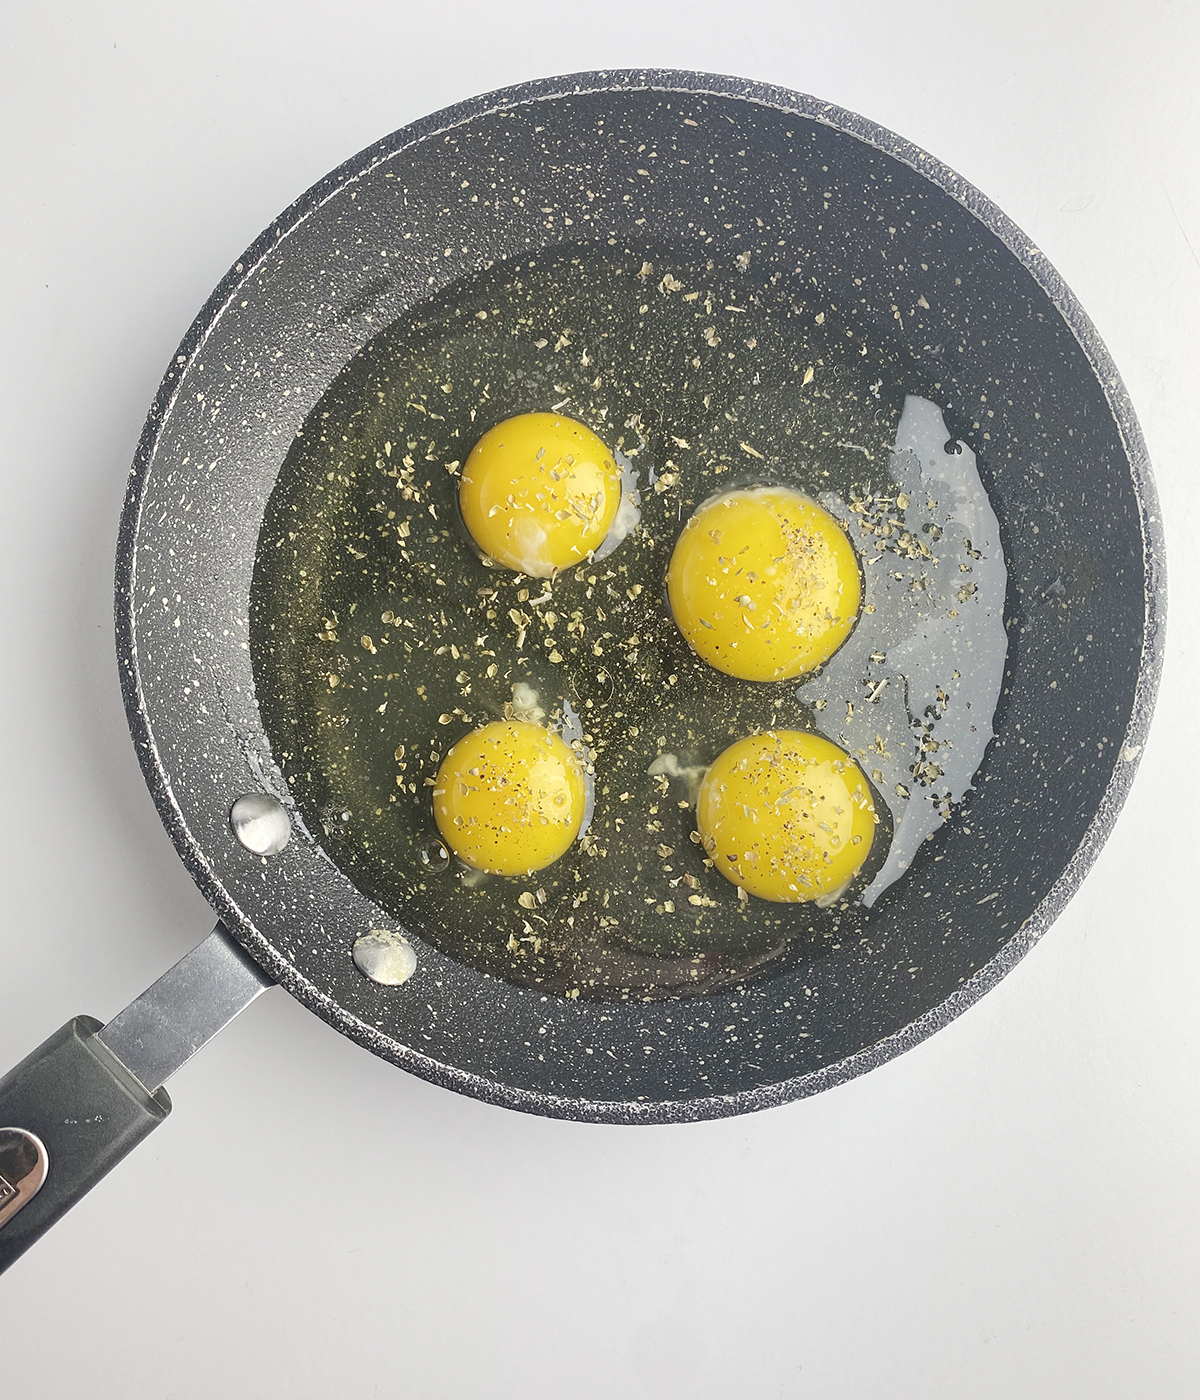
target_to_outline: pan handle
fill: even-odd
[[[172,1107],[162,1082],[272,983],[218,924],[214,932],[107,1025],[87,1016],[77,1016],[0,1080],[0,1274],[10,1265],[135,1146],[166,1118]]]
[[[96,1037],[102,1023],[86,1015],[72,1019],[0,1081],[0,1272],[10,1264],[166,1117],[172,1105],[164,1088],[151,1095]]]

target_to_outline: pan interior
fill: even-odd
[[[767,480],[834,503],[847,526],[865,528],[844,503],[897,497],[887,469],[906,395],[939,391],[888,330],[845,314],[776,257],[611,241],[549,249],[466,277],[380,333],[339,375],[294,440],[267,509],[254,576],[250,630],[257,692],[271,744],[307,824],[339,867],[400,924],[454,958],[515,983],[572,997],[651,1000],[697,995],[821,957],[847,940],[869,944],[872,919],[858,897],[885,860],[892,826],[888,802],[874,795],[881,823],[868,860],[853,885],[831,907],[747,900],[713,868],[695,834],[694,797],[699,774],[734,739],[774,727],[824,733],[841,744],[853,705],[819,682],[742,682],[705,666],[681,639],[662,594],[666,565],[682,523],[706,497]],[[474,442],[492,425],[518,413],[552,409],[587,423],[614,448],[638,520],[595,559],[546,583],[484,564],[457,518],[458,470]],[[564,858],[528,878],[482,877],[450,856],[433,825],[430,795],[442,756],[471,727],[516,711],[579,736],[593,763],[588,828]],[[864,769],[910,744],[910,706],[867,706],[889,683],[872,674],[884,660],[874,619],[849,637],[837,662],[871,721],[854,728]],[[930,550],[898,560],[874,536],[851,531],[888,569],[916,558],[905,615],[923,599]],[[942,674],[949,688],[963,658],[943,647]]]

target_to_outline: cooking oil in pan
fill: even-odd
[[[935,395],[896,345],[780,271],[756,277],[747,258],[646,248],[572,248],[491,267],[388,327],[334,381],[291,448],[266,512],[253,585],[251,638],[258,699],[274,752],[308,823],[334,861],[399,922],[457,959],[514,982],[570,997],[657,999],[702,993],[863,936],[871,906],[964,795],[986,746],[1002,673],[1004,568],[997,528],[968,448],[949,439]],[[756,484],[788,485],[821,502],[846,528],[862,564],[862,611],[847,641],[823,668],[799,681],[745,682],[711,669],[688,648],[667,607],[663,580],[676,538],[694,509],[713,494]],[[711,866],[696,834],[694,803],[703,771],[734,739],[773,727],[822,733],[852,755],[870,782],[880,823],[867,865],[831,908],[750,900]],[[489,565],[470,541],[457,508],[462,468],[474,444],[501,420],[533,411],[568,415],[598,434],[622,470],[622,502],[612,531],[591,558],[546,580]],[[431,792],[444,755],[469,731],[503,717],[543,722],[574,743],[586,767],[587,807],[580,836],[562,858],[531,876],[485,876],[451,856],[435,828]]]

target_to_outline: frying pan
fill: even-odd
[[[135,457],[119,536],[116,601],[118,654],[130,727],[148,785],[177,850],[220,919],[216,931],[108,1025],[78,1016],[0,1082],[0,1268],[6,1267],[170,1111],[164,1080],[264,988],[276,982],[365,1048],[443,1086],[516,1109],[595,1122],[679,1122],[761,1109],[822,1090],[880,1064],[943,1026],[1001,978],[1063,909],[1111,829],[1138,764],[1161,663],[1164,552],[1149,464],[1126,391],[1087,317],[1036,247],[975,189],[921,150],[848,111],[778,88],[713,75],[643,70],[548,79],[471,100],[399,130],[346,163],[293,204],[234,265],[188,332],[158,391]],[[1000,522],[1008,571],[1006,672],[991,744],[963,808],[872,911],[872,938],[690,1000],[612,1003],[547,995],[462,966],[409,930],[418,970],[400,986],[382,986],[360,974],[351,954],[357,937],[399,925],[330,861],[299,817],[259,717],[248,632],[250,583],[265,505],[296,432],[335,377],[383,328],[462,278],[509,257],[603,238],[730,251],[763,226],[834,302],[901,338],[909,358],[941,383],[947,418],[971,445]]]

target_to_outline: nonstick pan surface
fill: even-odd
[[[873,1067],[945,1024],[1014,965],[1070,897],[1111,827],[1132,778],[1150,714],[1161,651],[1162,547],[1145,451],[1124,389],[1084,313],[1029,241],[977,192],[920,150],[843,110],[783,90],[704,75],[644,71],[557,78],[476,99],[412,125],[357,156],[291,206],[230,271],[186,337],[156,399],[134,466],[120,537],[117,610],[123,684],[134,738],[149,786],[181,856],[230,931],[271,975],[325,1020],[372,1051],[438,1083],[495,1102],[545,1114],[606,1121],[676,1121],[748,1111],[813,1092]],[[297,431],[335,377],[382,329],[458,279],[497,261],[591,239],[744,250],[761,222],[772,238],[755,252],[803,262],[828,299],[902,337],[906,353],[942,385],[948,424],[971,445],[1001,524],[1009,577],[1007,669],[992,742],[967,803],[873,912],[872,940],[691,1001],[617,1004],[553,997],[476,973],[417,940],[418,972],[400,987],[381,988],[359,974],[350,952],[358,935],[396,923],[336,868],[300,822],[282,853],[256,858],[233,838],[227,817],[239,795],[265,791],[292,805],[261,723],[248,638],[251,575],[266,502]]]

